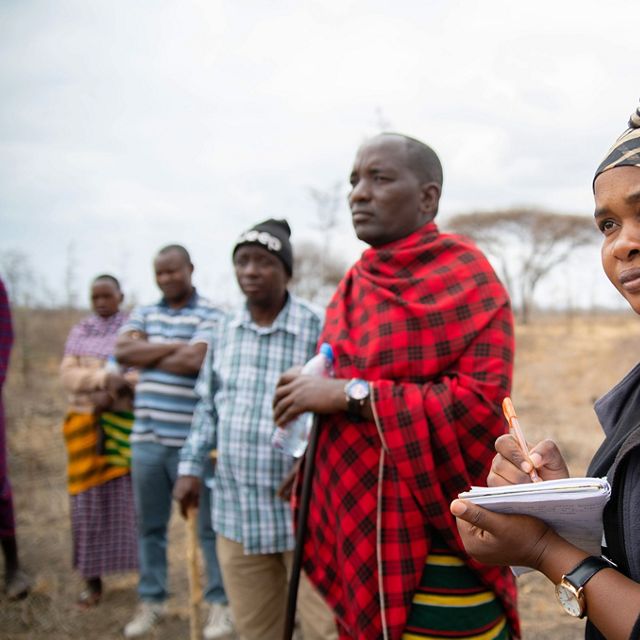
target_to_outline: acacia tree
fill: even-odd
[[[525,324],[530,318],[535,290],[540,282],[556,267],[565,262],[580,248],[595,244],[599,237],[592,219],[584,215],[559,214],[532,208],[515,208],[490,212],[476,212],[456,215],[445,224],[448,230],[470,237],[497,263],[499,272],[512,296],[517,295],[522,320]]]

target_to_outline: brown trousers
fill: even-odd
[[[288,583],[293,556],[293,552],[245,555],[243,545],[217,534],[217,555],[221,570],[225,589],[230,604],[236,630],[242,640],[281,640],[284,632]],[[332,611],[303,572],[300,577],[297,612],[301,625],[303,640],[337,640],[338,635]]]

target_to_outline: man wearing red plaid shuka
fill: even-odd
[[[303,375],[295,368],[281,376],[273,403],[276,424],[283,426],[300,413],[311,410],[322,416],[304,555],[304,569],[335,611],[342,638],[367,639],[469,638],[488,640],[519,637],[515,585],[508,569],[482,566],[466,555],[448,507],[451,500],[471,485],[484,485],[493,455],[493,441],[505,431],[500,401],[510,392],[513,356],[512,316],[508,296],[483,254],[465,238],[440,233],[434,222],[442,187],[442,168],[434,151],[417,140],[396,134],[383,134],[364,143],[358,151],[352,171],[349,201],[356,235],[370,246],[344,277],[330,303],[320,341],[330,343],[335,353],[335,379],[321,379]]]

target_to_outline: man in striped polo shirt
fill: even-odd
[[[186,249],[178,245],[169,245],[159,251],[154,261],[155,278],[163,297],[158,303],[134,309],[116,344],[116,357],[122,365],[139,368],[140,374],[135,397],[135,421],[131,437],[132,459],[132,476],[138,523],[140,577],[138,591],[141,603],[135,617],[124,629],[125,637],[134,638],[149,632],[162,617],[167,596],[167,527],[171,510],[171,496],[176,477],[180,450],[189,433],[196,398],[194,387],[212,329],[223,313],[198,294],[192,284],[193,265]],[[209,506],[204,503],[199,511],[198,531],[207,567],[205,598],[210,604],[209,619],[204,631],[207,640],[225,637],[233,631],[215,550],[215,535],[211,527]]]

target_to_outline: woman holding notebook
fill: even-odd
[[[571,544],[538,519],[527,516],[492,513],[465,500],[453,500],[450,511],[458,518],[458,527],[467,552],[478,560],[488,564],[529,566],[540,571],[556,584],[556,595],[565,612],[577,617],[588,617],[585,634],[586,640],[640,638],[640,363],[594,406],[606,436],[586,472],[591,476],[607,476],[612,488],[612,495],[603,515],[606,544],[602,556],[592,556]],[[603,236],[601,256],[605,273],[636,313],[640,314],[640,107],[631,117],[629,127],[615,143],[597,170],[593,185],[596,206],[595,221]],[[568,477],[567,467],[555,443],[548,440],[539,443],[529,451],[523,451],[514,437],[507,435],[496,440],[497,454],[487,481],[490,486],[530,482],[534,470],[542,481]]]

